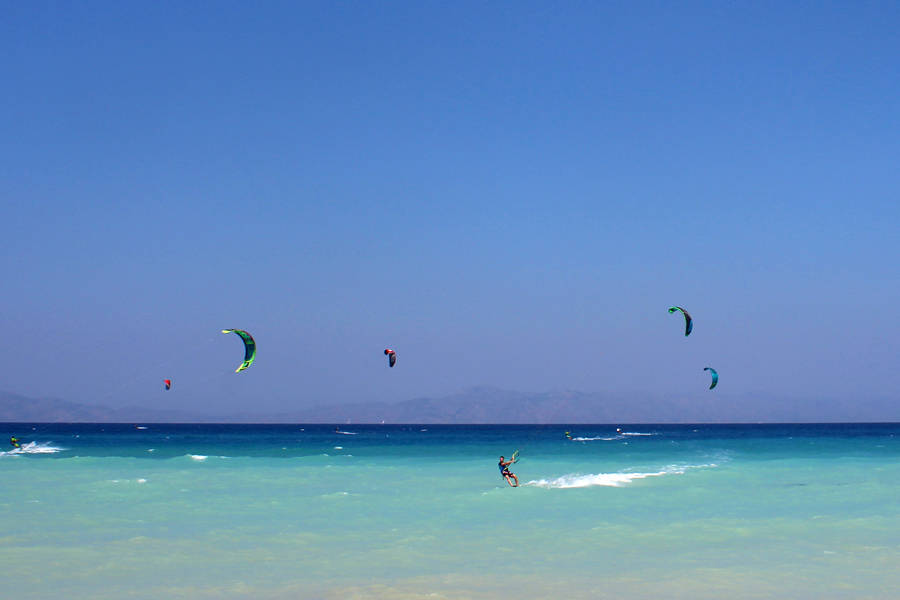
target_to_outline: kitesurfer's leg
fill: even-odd
[[[518,487],[519,483],[518,479],[516,475],[511,473],[510,476],[511,478],[515,480],[515,485],[512,487]]]

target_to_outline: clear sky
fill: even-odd
[[[707,394],[707,365],[720,370],[719,393],[815,397],[899,400],[900,376],[900,4],[893,2],[243,2],[3,2],[0,23],[0,216],[4,233],[0,321],[5,336],[0,389],[97,403],[202,410],[277,409],[331,402],[386,401],[447,394],[481,383],[526,391],[562,390]],[[232,373],[243,355],[239,339],[219,333],[222,328],[247,328],[260,346],[257,363],[242,374]],[[684,306],[695,316],[694,333],[685,340],[680,316],[665,312],[672,303]],[[386,368],[385,346],[398,350],[397,368]],[[176,382],[173,392],[161,391],[166,376]]]

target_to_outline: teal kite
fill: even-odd
[[[679,306],[668,307],[668,312],[671,314],[677,311],[681,311],[685,319],[685,336],[687,336],[691,333],[692,329],[692,319],[688,312],[683,308]]]
[[[223,334],[234,333],[242,339],[245,349],[245,354],[243,362],[238,367],[235,371],[236,373],[246,369],[254,362],[256,353],[256,345],[252,336],[247,332],[243,330],[233,329],[226,329],[221,331]]]
[[[718,380],[718,374],[716,370],[707,366],[703,371],[709,371],[712,377],[711,384],[709,388],[710,390],[716,387]]]

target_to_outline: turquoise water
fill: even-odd
[[[2,589],[17,598],[252,598],[256,599],[573,598],[893,598],[900,589],[900,425],[662,426],[580,426],[570,429],[578,441],[565,440],[564,426],[341,426],[348,433],[335,433],[334,426],[154,425],[5,425],[0,432],[21,438],[23,450],[0,453],[0,557]],[[496,460],[518,448],[522,455],[513,468],[523,486],[510,489],[499,476]]]

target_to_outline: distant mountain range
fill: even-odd
[[[862,402],[855,399],[835,400],[770,398],[757,393],[734,397],[710,392],[685,399],[647,394],[584,393],[571,391],[535,393],[516,392],[489,387],[474,387],[453,395],[436,398],[420,398],[394,403],[379,402],[324,405],[278,413],[247,412],[235,414],[222,414],[152,409],[137,407],[114,408],[76,403],[52,398],[30,398],[0,391],[0,422],[52,422],[197,423],[348,423],[487,424],[669,423],[724,422],[841,422],[900,421],[900,403],[885,400]]]
[[[54,398],[32,398],[6,392],[0,392],[0,422],[179,422],[196,422],[221,421],[222,419],[187,412],[149,409],[134,407],[115,409],[104,406],[76,403]]]

